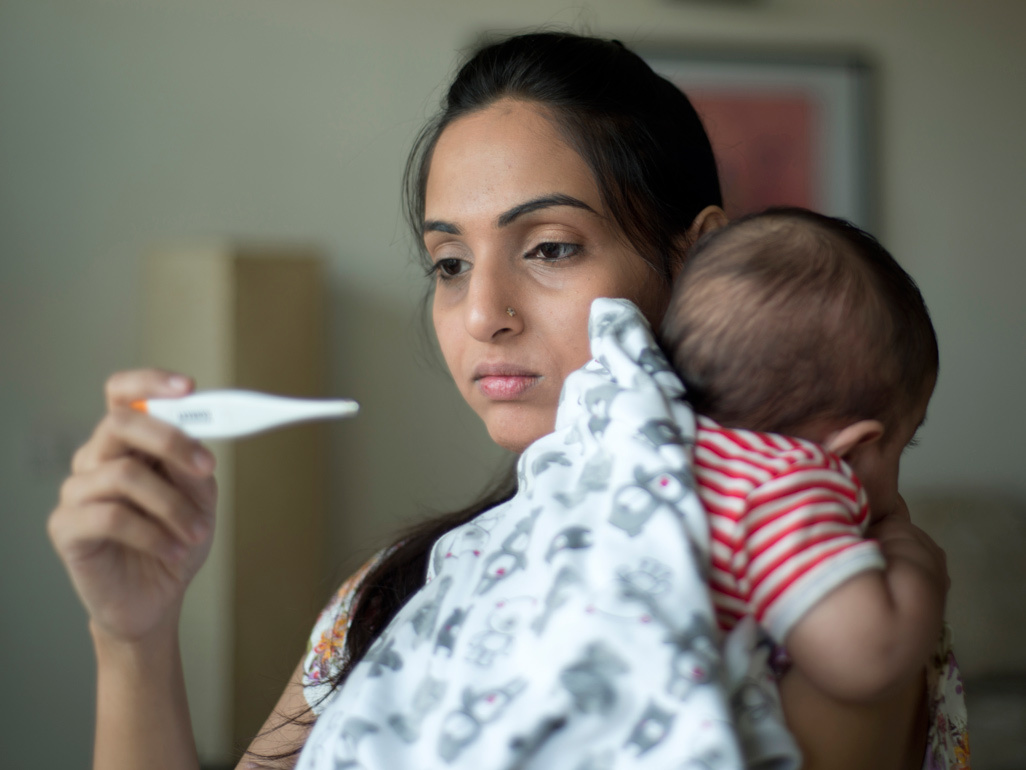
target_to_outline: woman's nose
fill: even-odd
[[[493,341],[501,336],[519,333],[523,327],[523,316],[516,308],[516,281],[512,271],[501,264],[490,264],[488,260],[479,259],[475,265],[466,297],[465,322],[467,330],[475,339],[486,342]]]

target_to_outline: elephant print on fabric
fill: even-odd
[[[555,716],[541,719],[531,734],[515,736],[511,741],[510,746],[512,753],[512,759],[502,770],[521,770],[556,733],[567,725],[567,720],[565,716]]]
[[[365,736],[379,732],[379,728],[371,722],[357,717],[353,717],[345,721],[339,734],[339,739],[335,748],[332,766],[338,770],[358,770],[363,767],[358,758],[358,745]]]
[[[591,417],[588,422],[588,429],[591,435],[597,437],[603,434],[611,421],[610,412],[612,402],[624,389],[614,383],[593,388],[584,394],[584,405]]]
[[[490,538],[489,532],[478,521],[460,527],[444,535],[433,548],[433,569],[435,574],[439,574],[442,570],[444,561],[448,559],[458,559],[465,556],[479,557],[486,548]]]
[[[589,319],[589,338],[594,339],[598,338],[620,340],[634,325],[633,319],[625,318],[623,313],[615,309],[604,310],[596,313],[593,305],[593,311]],[[610,370],[607,364],[606,369]],[[601,359],[602,355],[597,357]]]
[[[572,464],[564,452],[555,451],[546,453],[533,460],[531,469],[533,475],[536,477],[542,474],[551,466],[556,465],[569,468]]]
[[[722,667],[722,657],[716,642],[715,631],[707,619],[696,614],[692,618],[692,623],[682,631],[673,635],[670,640],[676,648],[673,658],[667,689],[667,693],[680,700],[686,699],[697,687],[714,683],[719,679]]]
[[[658,597],[668,589],[673,573],[665,566],[655,560],[645,559],[635,568],[620,567],[618,574],[623,598],[646,607],[648,617],[654,618],[664,627],[671,629],[666,641],[673,645],[674,650],[666,688],[667,693],[680,700],[686,699],[696,687],[704,685],[717,686],[722,669],[722,657],[718,647],[716,632],[708,617],[694,612],[686,626],[674,628],[672,619],[667,617]]]
[[[679,426],[670,420],[660,419],[658,420],[651,420],[643,424],[639,431],[639,435],[653,448],[658,450],[665,446],[682,446],[686,445],[685,439]]]
[[[487,593],[497,584],[526,567],[527,563],[525,553],[530,543],[530,538],[534,523],[542,509],[536,509],[528,516],[520,520],[513,531],[504,539],[500,550],[489,555],[484,563],[484,574],[478,586],[476,593],[480,595]]]
[[[476,691],[468,687],[462,692],[462,707],[445,716],[438,744],[438,755],[448,763],[456,759],[465,748],[478,739],[484,726],[500,717],[514,699],[527,685],[526,680],[517,678],[502,686],[481,691]]]
[[[517,471],[518,489],[529,499],[533,493],[533,487],[537,478],[545,473],[551,467],[564,468],[571,468],[573,464],[564,451],[548,451],[531,460],[529,471],[525,466],[526,458],[517,463]]]
[[[671,510],[689,494],[692,481],[689,474],[685,471],[663,470],[649,473],[640,465],[634,469],[636,483],[626,485],[617,490],[613,497],[613,505],[608,521],[634,537],[638,535],[652,516],[661,508],[667,507]]]
[[[560,531],[552,541],[545,555],[546,562],[550,562],[557,553],[564,550],[576,550],[591,547],[593,543],[592,530],[582,526],[571,526]]]
[[[537,601],[533,596],[499,601],[489,614],[487,629],[478,633],[471,641],[467,659],[479,666],[490,667],[497,656],[508,654],[512,649],[519,631],[527,625],[528,618],[534,614]]]
[[[605,714],[610,712],[615,706],[619,698],[617,686],[614,682],[615,678],[630,671],[630,667],[607,646],[601,642],[590,643],[585,649],[583,657],[562,671],[560,678],[562,685],[570,694],[577,711],[588,714],[596,713]]]
[[[574,508],[581,504],[589,495],[605,491],[608,487],[612,461],[610,456],[602,452],[598,452],[586,461],[577,480],[575,488],[569,493],[559,492],[553,493],[553,498],[569,509]]]
[[[437,582],[438,587],[432,599],[419,607],[411,622],[415,635],[414,647],[433,636],[440,609],[446,594],[451,587],[454,579],[450,576],[446,576]]]
[[[673,713],[662,708],[653,702],[650,702],[633,729],[624,747],[637,747],[637,756],[643,755],[664,740],[670,731],[675,717]]]
[[[453,609],[450,614],[443,623],[437,634],[435,646],[435,652],[443,648],[447,650],[448,656],[451,656],[461,627],[467,617],[468,611],[459,607]]]
[[[637,362],[641,370],[648,379],[653,380],[668,391],[677,390],[682,390],[678,376],[660,350],[654,348],[646,347],[638,356]]]
[[[370,665],[369,677],[380,677],[386,669],[397,671],[403,667],[403,659],[393,648],[395,643],[391,637],[382,636],[370,647],[361,664]]]
[[[421,682],[414,693],[412,705],[409,712],[405,714],[396,713],[389,716],[388,723],[401,739],[407,743],[413,743],[419,739],[420,735],[421,725],[426,715],[437,708],[444,696],[447,687],[444,681],[435,679],[428,675]]]
[[[556,610],[565,604],[572,587],[583,585],[583,580],[578,570],[569,566],[563,566],[557,574],[550,589],[545,598],[543,612],[533,622],[531,627],[537,635],[543,633],[549,621]]]

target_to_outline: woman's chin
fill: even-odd
[[[526,409],[516,409],[500,415],[490,415],[485,421],[491,439],[500,447],[516,454],[520,454],[533,442],[552,431],[554,427],[554,415],[529,414]]]

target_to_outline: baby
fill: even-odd
[[[721,628],[729,629],[744,615],[752,615],[775,640],[785,644],[795,665],[819,688],[841,700],[866,701],[886,694],[920,673],[940,634],[946,586],[936,564],[925,563],[921,548],[903,550],[901,543],[889,543],[885,558],[878,543],[863,536],[869,524],[892,514],[906,515],[897,488],[900,456],[924,420],[938,370],[938,345],[927,310],[915,283],[875,239],[847,222],[799,209],[776,209],[738,220],[696,243],[679,278],[661,330],[661,343],[687,388],[687,398],[699,416],[694,466],[699,495],[708,514],[712,538],[712,600]]]

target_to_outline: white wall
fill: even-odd
[[[418,342],[416,303],[423,288],[398,211],[399,176],[407,147],[463,48],[480,32],[554,22],[639,42],[838,46],[862,50],[878,68],[880,235],[920,282],[941,338],[942,374],[920,447],[907,457],[907,487],[976,488],[1026,500],[1020,438],[1026,432],[1024,330],[1026,154],[1020,142],[1026,119],[1026,6],[1016,0],[875,0],[769,0],[740,3],[594,0],[553,13],[551,0],[503,2],[344,0],[0,0],[0,468],[0,732],[5,765],[23,768],[87,767],[92,728],[93,664],[84,618],[43,530],[72,444],[83,439],[102,409],[100,386],[109,371],[139,363],[141,257],[154,245],[229,236],[320,244],[332,263],[336,391],[364,402],[363,416],[336,429],[335,527],[330,548],[339,565],[348,566],[403,517],[467,500],[500,458]]]

